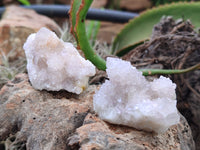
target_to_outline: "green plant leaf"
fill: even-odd
[[[78,48],[79,48],[83,51],[86,58],[87,59],[91,61],[97,68],[101,70],[105,70],[106,69],[106,65],[105,60],[98,56],[92,48],[90,44],[86,33],[85,24],[85,19],[89,8],[93,0],[72,0],[70,12],[71,31],[75,37],[77,42]]]
[[[87,36],[90,41],[91,45],[94,46],[97,36],[98,32],[99,32],[100,26],[101,25],[100,21],[96,21],[90,20],[92,21],[89,21],[86,27]]]
[[[120,56],[121,56],[132,49],[130,48],[137,46],[138,43],[147,40],[151,36],[152,32],[153,26],[159,22],[162,16],[173,16],[174,19],[182,18],[186,19],[190,19],[195,28],[200,27],[200,2],[186,3],[187,2],[183,3],[176,3],[162,6],[148,10],[143,13],[138,17],[134,19],[132,19],[116,37],[113,44],[112,50],[112,54],[114,54]]]

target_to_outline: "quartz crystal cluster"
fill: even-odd
[[[89,77],[95,75],[95,67],[90,61],[86,60],[82,57],[80,55],[74,46],[70,43],[65,42],[57,37],[55,33],[51,31],[46,28],[41,28],[38,32],[30,35],[24,45],[24,48],[27,60],[27,65],[28,75],[31,83],[33,87],[40,90],[45,89],[51,91],[57,91],[63,89],[73,93],[80,94],[83,90],[87,86]]]
[[[162,133],[166,131],[169,127],[178,123],[180,118],[176,106],[176,96],[175,91],[176,85],[168,78],[162,76],[158,79],[155,79],[151,82],[147,81],[140,71],[139,71],[128,62],[117,58],[107,58],[107,72],[109,79],[101,86],[100,90],[96,92],[94,96],[93,103],[94,109],[98,114],[100,118],[111,123],[130,126],[135,128],[158,133]]]

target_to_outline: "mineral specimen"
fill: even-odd
[[[156,79],[152,82],[147,81],[140,71],[139,71],[134,67],[129,62],[121,60],[117,58],[107,58],[107,72],[109,79],[103,84],[98,92],[94,95],[93,102],[94,109],[98,114],[100,118],[111,123],[130,126],[135,128],[158,133],[162,133],[166,131],[169,127],[178,123],[180,118],[176,106],[176,96],[175,91],[176,85],[168,78],[162,76],[158,79]]]
[[[24,48],[27,60],[27,65],[28,75],[30,80],[33,87],[40,90],[45,89],[51,91],[57,91],[63,89],[74,93],[79,94],[87,87],[89,77],[95,75],[95,67],[90,61],[86,60],[82,57],[80,55],[73,45],[70,43],[65,42],[58,38],[55,33],[51,31],[46,28],[41,28],[38,32],[30,35],[25,43],[23,48]]]

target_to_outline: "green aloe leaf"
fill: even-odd
[[[72,0],[71,3],[71,8],[69,12],[70,17],[71,31],[71,32],[74,36],[77,42],[77,36],[75,31],[76,19],[77,19],[76,16],[77,14],[82,1],[80,0]]]
[[[174,19],[182,18],[186,19],[190,19],[195,28],[200,27],[200,2],[186,3],[176,3],[162,6],[148,10],[141,14],[139,17],[132,19],[116,37],[113,44],[112,50],[112,54],[119,55],[117,56],[121,56],[123,55],[129,51],[134,47],[136,47],[138,43],[141,43],[149,38],[152,33],[153,26],[159,22],[162,16],[173,16]]]

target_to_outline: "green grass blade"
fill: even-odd
[[[91,45],[94,46],[97,36],[98,33],[100,28],[100,21],[95,21],[91,20],[93,21],[89,21],[86,27],[87,36],[90,41]]]

